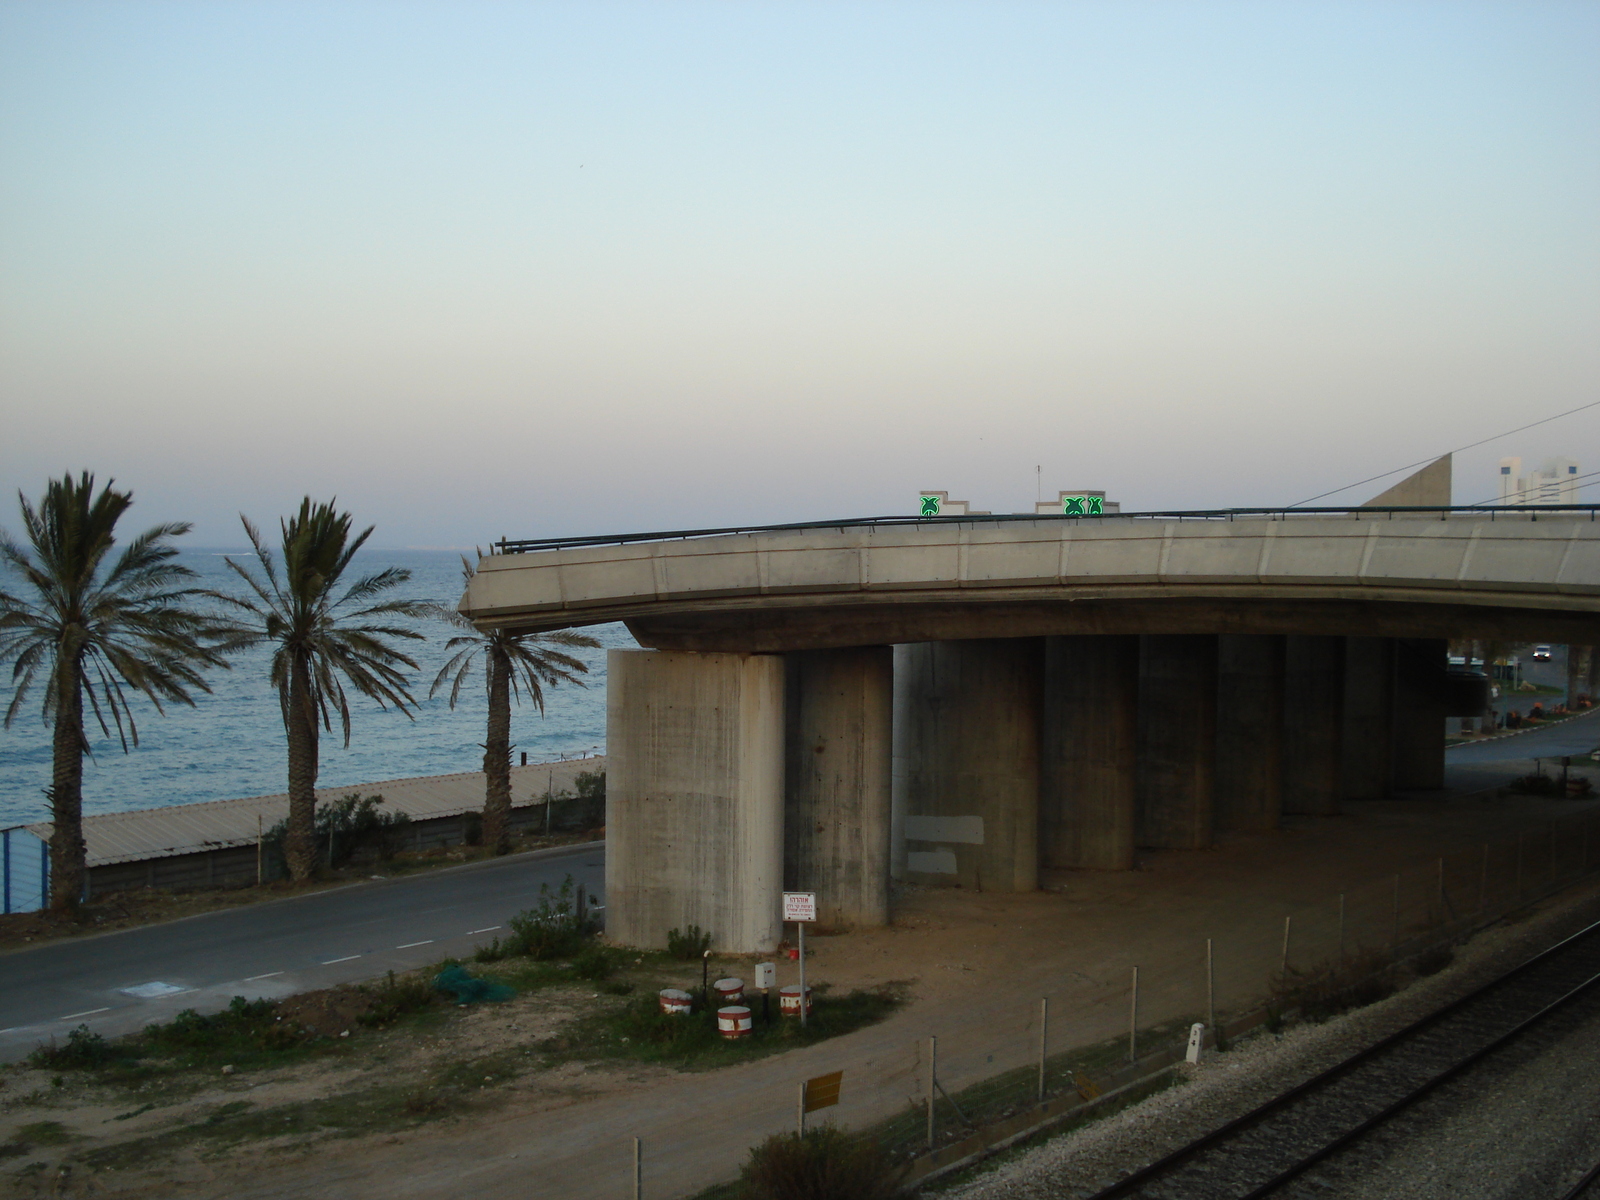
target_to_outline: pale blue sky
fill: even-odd
[[[1099,486],[1134,509],[1287,503],[1600,396],[1600,7],[1590,3],[934,4],[92,3],[14,1],[0,11],[0,497],[39,492],[47,474],[86,466],[134,488],[143,520],[193,518],[197,543],[236,543],[238,510],[269,524],[304,494],[337,495],[389,545],[468,545],[492,538],[909,511],[918,488],[937,487],[1001,512],[1031,507],[1035,487]],[[1600,458],[1600,408],[1461,457],[1456,499],[1493,496],[1498,456]]]

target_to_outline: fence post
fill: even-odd
[[[1392,922],[1391,956],[1396,957],[1398,953],[1400,926],[1400,906],[1401,874],[1395,874],[1393,885]]]
[[[633,1181],[632,1194],[633,1200],[642,1200],[642,1143],[640,1138],[634,1137],[632,1141],[633,1165]]]
[[[937,1036],[930,1036],[928,1046],[927,1112],[926,1117],[928,1150],[933,1150],[935,1143],[936,1124],[935,1105],[936,1081]]]
[[[806,1088],[805,1082],[801,1081],[798,1086],[797,1111],[797,1135],[803,1137],[805,1130],[805,1110]]]
[[[1136,1048],[1139,986],[1139,968],[1135,965],[1132,969],[1130,996],[1129,1055],[1130,1063],[1136,1062]]]
[[[1292,916],[1286,916],[1284,922],[1284,929],[1282,947],[1282,958],[1281,973],[1286,979],[1288,968]]]
[[[1345,963],[1346,905],[1346,893],[1340,893],[1338,897],[1338,959],[1341,969]]]
[[[1207,1027],[1211,1031],[1213,1039],[1213,1046],[1217,1045],[1219,1040],[1216,1031],[1214,984],[1213,939],[1209,938],[1206,941],[1206,975],[1207,997]]]
[[[1046,1092],[1046,1072],[1048,1025],[1048,998],[1040,998],[1039,1007],[1038,1089],[1038,1099],[1043,1102]]]

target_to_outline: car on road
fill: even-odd
[[[1538,644],[1533,648],[1532,657],[1536,660],[1550,660],[1552,657],[1552,647],[1547,644]]]

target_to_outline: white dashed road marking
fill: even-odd
[[[67,1015],[56,1019],[64,1021],[110,1011],[109,1006]]]
[[[245,978],[244,982],[250,982],[277,976],[284,974],[282,970]]]
[[[405,949],[430,944],[435,940],[433,938],[420,941],[399,945],[396,949]]]
[[[503,926],[497,925],[490,927],[469,931],[468,934],[470,936],[486,932],[497,930]]]
[[[360,955],[352,955],[323,961],[321,965],[331,965],[353,960],[360,957]]]

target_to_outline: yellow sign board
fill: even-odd
[[[840,1099],[842,1076],[841,1070],[806,1081],[803,1108],[806,1113],[837,1105]]]

